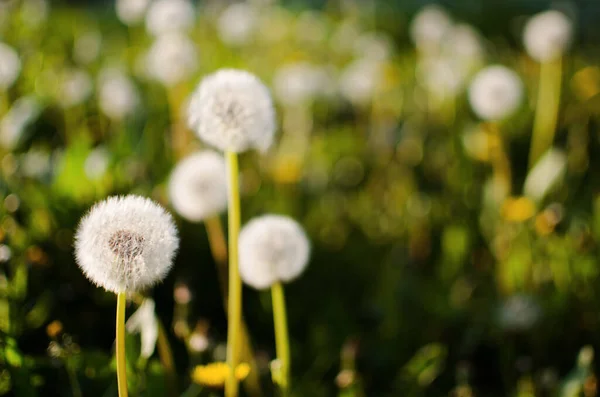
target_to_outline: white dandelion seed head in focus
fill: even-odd
[[[120,21],[126,25],[131,26],[139,24],[144,18],[147,10],[151,0],[117,0],[115,5],[115,9],[117,16]]]
[[[264,289],[279,281],[288,282],[298,277],[304,270],[308,263],[310,252],[310,243],[302,227],[291,218],[279,215],[266,215],[253,219],[242,228],[239,237],[239,260],[240,276],[245,283],[257,289]]]
[[[202,79],[191,98],[188,108],[188,125],[205,142],[223,151],[241,152],[254,148],[262,152],[266,151],[272,144],[275,131],[275,113],[270,93],[266,86],[254,75],[246,71],[233,69],[222,69]]]
[[[426,52],[437,51],[440,45],[453,24],[451,18],[443,8],[437,5],[427,5],[415,16],[410,25],[410,35],[417,49]]]
[[[521,103],[523,95],[523,85],[519,77],[515,72],[508,68],[500,65],[494,65],[486,68],[476,74],[471,83],[469,89],[469,102],[474,112],[482,119],[491,121],[504,119],[509,116],[517,110]]]
[[[78,227],[75,240],[75,254],[78,265],[89,280],[107,290],[115,293],[139,291],[160,282],[170,270],[179,242],[175,225],[171,216],[161,207],[149,199],[133,195],[117,197],[111,197],[95,205],[82,219]]]
[[[229,45],[236,46],[242,45],[246,43],[251,39],[258,22],[258,14],[256,8],[250,4],[246,3],[233,3],[225,9],[218,19],[217,24],[218,33],[221,41]]]
[[[91,63],[98,59],[102,44],[102,37],[99,31],[90,31],[78,37],[74,43],[73,52],[73,56],[76,61],[82,65],[86,65]]]
[[[306,103],[312,100],[321,94],[327,94],[331,89],[332,82],[328,72],[325,68],[316,66],[306,62],[299,62],[297,63],[285,65],[276,71],[273,82],[274,94],[279,101],[287,105],[294,105]]]
[[[66,108],[78,105],[86,101],[93,91],[93,80],[87,72],[81,69],[73,69],[67,71],[64,75],[60,92],[60,96],[58,99],[62,106]]]
[[[195,10],[193,5],[187,0],[157,0],[151,4],[146,17],[146,28],[148,32],[156,36],[170,32],[184,31],[189,29],[194,25],[195,19]]]
[[[108,68],[101,71],[98,80],[99,84],[98,92],[99,106],[101,110],[105,115],[114,120],[120,120],[133,113],[136,108],[139,104],[140,100],[139,94],[137,88],[128,76],[118,69],[114,68]]]
[[[148,52],[145,59],[145,63],[149,76],[168,87],[175,85],[190,78],[193,73],[197,70],[198,64],[198,54],[194,43],[183,33],[174,32],[160,35],[156,40]]]
[[[13,85],[20,73],[21,69],[21,61],[19,55],[12,47],[0,42],[0,89],[4,90]]]
[[[560,57],[567,50],[571,43],[573,32],[573,23],[566,15],[559,11],[553,10],[549,10],[538,14],[532,17],[526,25],[523,35],[524,45],[526,50],[531,57],[540,62],[544,62],[551,61]]]
[[[175,167],[170,177],[168,188],[170,201],[176,212],[190,221],[200,221],[224,211],[227,206],[228,195],[226,162],[221,154],[207,150],[190,155],[179,162]]]
[[[339,88],[342,95],[351,102],[357,105],[362,105],[371,101],[380,84],[380,78],[383,71],[382,65],[379,61],[368,59],[358,59],[349,64],[341,73],[339,80]]]

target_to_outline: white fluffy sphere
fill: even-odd
[[[437,50],[451,27],[453,23],[450,17],[444,9],[436,5],[427,5],[413,19],[410,26],[410,35],[416,47],[420,50],[428,52]]]
[[[149,199],[133,195],[119,197],[111,197],[95,205],[81,221],[76,234],[75,253],[77,263],[87,278],[95,284],[115,293],[134,292],[151,286],[163,280],[171,267],[179,242],[175,225],[171,216],[161,207]]]
[[[179,162],[174,169],[170,177],[168,188],[171,203],[176,212],[190,221],[201,221],[226,209],[228,200],[227,171],[225,160],[220,154],[207,150],[190,155]]]
[[[84,69],[71,69],[66,71],[64,75],[60,92],[60,96],[58,99],[62,106],[66,108],[78,105],[86,101],[92,93],[93,89],[93,81],[89,74]]]
[[[151,4],[146,17],[146,28],[148,32],[156,36],[166,33],[187,30],[193,26],[195,21],[195,10],[193,5],[187,0],[157,0]]]
[[[99,77],[98,97],[100,110],[110,118],[114,120],[120,120],[133,113],[140,101],[138,90],[130,78],[118,69],[112,68],[108,68],[101,71]]]
[[[373,98],[380,85],[383,72],[383,67],[380,61],[364,58],[355,60],[347,66],[342,71],[339,77],[339,89],[342,95],[351,102],[356,105],[363,105],[369,103]]]
[[[523,36],[524,44],[526,50],[530,56],[538,61],[543,62],[550,61],[559,58],[568,48],[571,42],[573,31],[573,25],[570,19],[561,12],[554,10],[538,13],[530,19],[526,25]]]
[[[248,222],[242,229],[239,236],[239,262],[240,276],[245,283],[257,289],[264,289],[279,281],[288,282],[299,276],[307,266],[310,253],[310,243],[302,227],[295,221],[289,217],[277,215],[264,215]]]
[[[233,3],[227,7],[219,17],[217,24],[218,33],[222,42],[231,45],[242,45],[249,41],[252,37],[258,21],[258,13],[255,7],[247,3]]]
[[[0,42],[0,89],[6,89],[12,85],[20,74],[21,68],[21,63],[20,58],[16,51],[12,47]]]
[[[191,97],[188,109],[188,123],[191,129],[205,142],[223,151],[243,152],[252,148],[265,151],[270,147],[273,141],[275,130],[275,113],[270,93],[266,86],[254,75],[246,71],[231,69],[221,69],[203,79]]]
[[[154,79],[169,87],[186,80],[197,70],[198,64],[198,53],[194,44],[185,34],[175,32],[161,35],[156,40],[148,52],[145,61],[148,74]]]
[[[506,118],[516,111],[521,103],[523,94],[523,85],[519,77],[515,72],[508,68],[500,65],[494,65],[484,69],[477,74],[472,81],[469,88],[469,102],[474,112],[481,118],[485,120],[500,120]]]
[[[115,6],[117,16],[120,21],[127,25],[135,25],[139,23],[143,20],[151,0],[117,0]]]

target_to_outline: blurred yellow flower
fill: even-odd
[[[63,328],[63,326],[61,322],[57,320],[55,320],[48,324],[46,328],[47,335],[51,338],[55,338],[62,332]]]
[[[576,72],[571,81],[571,85],[572,89],[579,99],[583,101],[588,100],[600,92],[600,68],[593,66],[588,66]]]
[[[502,214],[505,220],[512,222],[523,222],[532,217],[535,213],[535,204],[529,198],[525,197],[512,197],[506,199],[503,204],[502,209]]]
[[[210,387],[223,387],[229,372],[229,366],[223,362],[217,362],[204,365],[200,365],[195,367],[192,373],[192,381],[198,384]],[[244,380],[248,375],[250,371],[250,367],[246,362],[238,365],[235,371],[235,374],[238,380]]]

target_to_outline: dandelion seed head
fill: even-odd
[[[325,68],[313,65],[306,62],[299,62],[283,66],[277,70],[273,82],[275,97],[282,103],[289,105],[294,105],[306,103],[314,99],[321,94],[326,94],[331,91],[333,83],[331,77]]]
[[[444,9],[437,5],[427,5],[413,19],[410,26],[410,35],[416,47],[422,51],[429,52],[438,50],[440,45],[448,32],[451,28],[453,23],[450,17]]]
[[[218,33],[221,41],[229,45],[236,46],[242,45],[248,42],[252,37],[258,21],[258,13],[253,5],[246,3],[233,3],[226,8],[220,16],[217,22]]]
[[[362,105],[371,101],[380,83],[380,77],[382,73],[382,64],[378,61],[364,58],[356,60],[349,64],[341,73],[339,77],[339,88],[342,95],[351,102],[357,105]]]
[[[42,107],[38,99],[33,96],[27,96],[17,99],[8,112],[4,116],[0,122],[0,146],[9,149],[14,148],[19,142],[27,127],[37,119],[42,109]]]
[[[500,120],[506,118],[516,111],[522,101],[523,93],[523,85],[518,75],[513,71],[501,65],[495,65],[486,68],[476,74],[471,83],[469,89],[469,102],[474,112],[481,118],[485,120]]]
[[[240,276],[245,283],[257,289],[264,289],[279,281],[288,282],[298,277],[307,266],[310,252],[310,243],[302,227],[295,221],[289,217],[278,215],[265,215],[249,221],[242,229],[239,236],[239,260]]]
[[[77,263],[87,278],[95,284],[115,293],[126,292],[134,292],[151,286],[161,281],[170,269],[179,242],[176,229],[171,216],[158,205],[149,199],[133,195],[119,197],[111,197],[95,205],[81,221],[76,234],[75,253]]]
[[[171,32],[178,32],[188,30],[194,25],[195,19],[195,10],[193,5],[187,0],[156,0],[149,7],[146,17],[146,28],[149,33],[156,36]]]
[[[172,172],[168,186],[170,201],[176,212],[190,221],[200,221],[217,214],[226,209],[227,205],[227,172],[224,158],[218,153],[207,150],[190,155],[179,162]]]
[[[573,25],[570,19],[560,11],[550,10],[538,14],[532,17],[526,25],[523,35],[524,45],[526,50],[531,57],[540,62],[544,62],[551,61],[558,58],[563,55],[570,45],[573,34]]]
[[[0,42],[0,89],[4,90],[13,85],[20,73],[21,69],[21,61],[19,55],[12,47]]]
[[[102,37],[99,31],[89,31],[76,38],[73,49],[73,56],[76,61],[81,64],[86,65],[91,63],[98,59],[102,45]]]
[[[270,147],[273,141],[275,130],[275,113],[270,93],[264,84],[254,75],[245,71],[232,69],[222,69],[204,78],[192,95],[188,108],[188,123],[191,129],[205,142],[223,151],[241,152],[254,148],[264,152]]]
[[[73,69],[66,72],[63,78],[59,101],[63,107],[68,108],[81,104],[91,95],[93,88],[93,83],[92,79],[87,72],[81,69]]]
[[[198,53],[194,44],[185,34],[174,32],[160,35],[156,40],[146,55],[145,63],[149,76],[168,87],[175,85],[190,78],[193,73],[197,70],[198,64]]]
[[[136,25],[140,23],[144,18],[147,10],[151,0],[117,0],[115,6],[115,10],[118,18],[123,24],[131,26]]]
[[[127,116],[132,114],[138,105],[140,100],[137,88],[128,76],[118,69],[114,68],[108,68],[101,71],[99,78],[99,85],[98,92],[99,106],[101,110],[105,115],[114,120],[121,120]]]

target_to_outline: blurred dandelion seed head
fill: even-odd
[[[0,90],[5,90],[11,86],[12,86],[18,77],[21,71],[21,61],[19,55],[12,47],[0,42]]]
[[[333,91],[333,81],[327,69],[323,67],[316,66],[306,62],[291,63],[280,68],[276,71],[273,83],[275,96],[282,104],[291,105],[307,104],[321,94],[326,95]]]
[[[198,52],[193,42],[183,33],[174,32],[163,34],[157,38],[148,52],[144,62],[149,76],[166,86],[170,87],[175,85],[190,78],[198,67]]]
[[[446,11],[441,7],[437,5],[427,5],[415,16],[410,25],[410,35],[417,49],[426,53],[434,52],[438,51],[443,40],[451,28],[453,24],[452,20]]]
[[[73,58],[79,63],[83,65],[87,65],[98,59],[102,45],[102,35],[97,31],[90,31],[78,36],[75,40],[73,48]]]
[[[239,46],[247,43],[252,38],[258,22],[258,13],[255,7],[247,3],[233,3],[225,9],[218,19],[217,26],[219,37],[223,43],[233,46]]]
[[[167,33],[184,31],[188,30],[194,25],[195,19],[195,9],[191,2],[187,0],[155,0],[149,7],[146,17],[146,28],[148,32],[155,36]]]
[[[355,105],[364,105],[371,101],[380,84],[380,79],[383,69],[381,62],[369,59],[358,59],[349,64],[341,73],[339,77],[339,90],[344,97]]]
[[[485,120],[494,121],[505,119],[514,113],[521,104],[523,95],[523,85],[519,77],[515,72],[508,68],[500,65],[494,65],[486,68],[476,74],[471,83],[469,89],[469,101],[472,108],[478,117]]]
[[[171,216],[151,200],[138,196],[130,195],[121,197],[111,197],[106,200],[96,204],[82,220],[76,233],[75,252],[77,262],[85,275],[95,284],[115,293],[124,292],[134,292],[151,286],[162,280],[169,270],[179,243],[177,232]]]
[[[40,102],[35,96],[27,96],[18,99],[4,116],[0,122],[0,145],[5,148],[10,149],[14,148],[19,142],[26,128],[37,119],[42,109]]]
[[[118,19],[123,23],[130,26],[138,24],[142,22],[146,14],[146,12],[150,4],[151,0],[117,0],[115,5],[115,9]]]
[[[503,302],[499,310],[498,317],[498,321],[501,328],[508,331],[526,331],[535,325],[540,318],[542,314],[541,308],[536,300],[532,297],[528,295],[518,294],[509,297]]]
[[[217,214],[226,209],[227,205],[227,172],[225,160],[220,154],[207,150],[190,155],[178,163],[171,174],[168,187],[170,201],[177,213],[191,221],[200,221]]]
[[[99,83],[98,92],[99,107],[105,115],[114,120],[121,120],[132,114],[140,103],[140,98],[137,88],[129,77],[117,68],[108,68],[100,71],[98,82]]]
[[[247,284],[257,289],[264,289],[279,281],[288,282],[299,276],[307,266],[310,253],[310,243],[302,227],[295,221],[289,217],[277,215],[266,215],[252,219],[242,228],[239,238],[239,263],[241,279]]]
[[[65,72],[60,93],[59,101],[63,107],[67,108],[81,104],[89,98],[93,90],[93,81],[89,74],[84,69],[72,69]]]
[[[545,62],[554,60],[561,57],[566,51],[571,44],[573,33],[573,23],[564,13],[554,10],[550,10],[538,14],[532,17],[526,25],[523,35],[524,46],[528,54],[534,59],[540,62]]]
[[[205,142],[223,151],[241,152],[254,148],[264,152],[270,147],[273,141],[275,130],[275,113],[270,93],[266,86],[255,76],[245,71],[232,69],[222,69],[204,78],[192,95],[188,108],[188,125]]]

